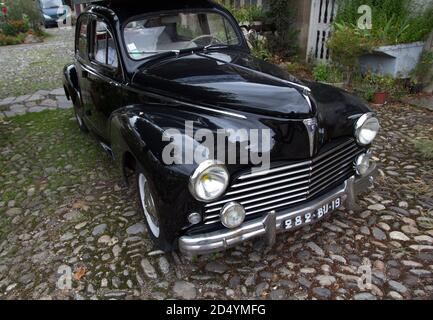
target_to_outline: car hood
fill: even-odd
[[[213,52],[208,54],[193,54],[171,58],[148,65],[135,75],[133,85],[144,91],[150,91],[182,101],[211,107],[244,115],[246,120],[241,120],[234,118],[207,116],[206,120],[202,119],[202,113],[196,113],[197,119],[189,119],[197,123],[205,123],[208,128],[216,129],[221,128],[253,128],[270,129],[275,142],[272,153],[272,159],[304,159],[311,156],[311,151],[316,154],[329,142],[345,137],[353,137],[354,124],[361,115],[372,110],[358,98],[343,90],[328,85],[315,82],[300,82],[278,67],[254,58],[248,54],[227,52],[221,53]],[[176,122],[162,127],[179,127],[177,120],[190,118],[193,113],[179,115],[185,111],[181,109],[169,113],[177,118]],[[313,118],[315,129],[312,137],[307,124]],[[307,86],[309,94],[305,93],[299,85]],[[314,150],[310,149],[310,144],[314,140]]]
[[[133,84],[165,95],[189,102],[236,111],[289,118],[307,118],[312,116],[314,112],[313,108],[304,96],[301,87],[294,83],[295,79],[275,66],[253,57],[245,53],[225,51],[223,52],[196,53],[167,59],[144,67],[142,72],[136,73]]]

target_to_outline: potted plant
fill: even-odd
[[[387,103],[389,95],[392,91],[395,83],[394,79],[390,76],[386,75],[380,75],[373,73],[369,72],[364,75],[364,80],[366,84],[370,89],[367,89],[371,92],[373,92],[372,97],[372,103],[376,105],[383,105]]]

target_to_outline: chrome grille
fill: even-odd
[[[353,162],[356,156],[363,152],[357,145],[354,140],[350,139],[334,148],[310,160],[273,168],[269,170],[245,174],[238,177],[230,187],[224,197],[220,200],[206,205],[205,217],[204,222],[208,224],[219,222],[219,212],[225,204],[231,201],[237,201],[245,207],[247,216],[284,208],[310,199],[322,192],[335,183],[349,177],[354,174]]]

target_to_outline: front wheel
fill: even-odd
[[[164,227],[161,223],[158,207],[155,196],[155,192],[153,190],[151,182],[149,179],[147,174],[139,167],[136,171],[136,178],[138,198],[140,210],[143,214],[146,226],[150,236],[152,240],[161,250],[166,251],[171,251],[172,247],[167,240],[166,233]]]

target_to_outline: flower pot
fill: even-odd
[[[375,92],[373,96],[373,103],[379,105],[384,105],[387,101],[387,93],[385,92]]]

